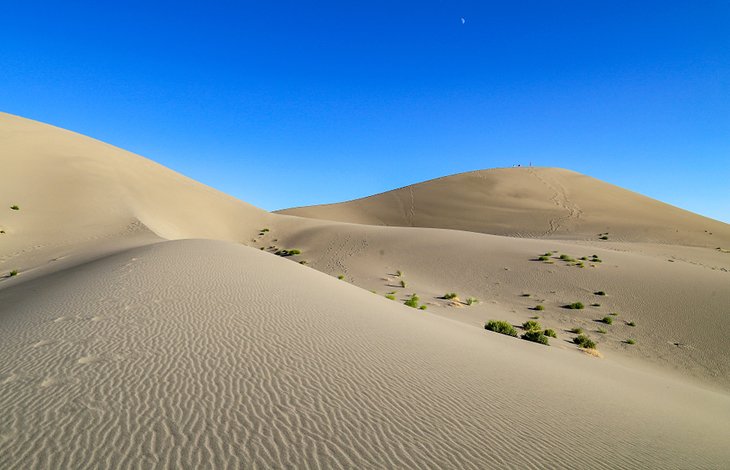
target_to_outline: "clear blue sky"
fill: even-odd
[[[23,0],[3,3],[0,22],[0,110],[64,127],[128,149],[265,209],[346,200],[449,174],[518,163],[569,168],[730,223],[730,1],[602,1],[425,1],[311,2],[295,1],[105,2]]]

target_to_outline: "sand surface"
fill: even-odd
[[[726,443],[730,430],[730,321],[730,246],[727,226],[575,173],[552,169],[493,170],[444,178],[413,186],[413,205],[403,203],[407,188],[359,202],[312,209],[307,217],[268,213],[194,181],[143,158],[78,134],[6,114],[0,117],[0,286],[0,468],[340,467],[353,468],[721,468],[730,458]],[[558,333],[548,347],[484,331],[485,320],[502,318],[517,326],[533,317]],[[586,355],[572,343],[574,327],[581,327],[597,342],[602,359]],[[428,310],[411,309],[401,304],[415,292]],[[582,311],[563,308],[576,300],[586,304]],[[446,292],[458,292],[460,301],[441,299]],[[294,249],[301,252],[284,258],[273,253]],[[598,321],[615,312],[611,326]],[[595,237],[608,230],[608,241]],[[480,299],[467,307],[467,297]]]

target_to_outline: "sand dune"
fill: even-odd
[[[719,468],[730,458],[724,438],[730,434],[730,347],[727,340],[730,258],[723,250],[727,226],[571,172],[546,169],[498,170],[450,177],[414,186],[411,206],[400,199],[408,189],[326,209],[352,223],[267,213],[133,154],[71,132],[6,114],[0,116],[0,308],[0,468],[156,467],[539,468]],[[558,334],[548,347],[484,331],[483,322],[500,318],[517,325],[534,316]],[[603,360],[586,355],[572,343],[572,327],[580,327],[598,341]],[[440,298],[447,291],[480,299],[472,306]],[[414,292],[427,307],[426,312],[401,305]],[[583,311],[562,308],[574,300],[586,303]],[[615,312],[612,326],[596,321]],[[609,240],[597,240],[595,234],[607,231]],[[442,228],[382,226],[422,225]]]
[[[520,167],[469,172],[432,180],[360,199],[341,203],[286,209],[278,213],[338,221],[376,225],[446,228],[509,236],[567,239],[597,240],[606,232],[609,240],[680,244],[709,247],[730,246],[730,226],[572,171],[554,168]]]
[[[0,465],[4,468],[51,467],[276,467],[423,468],[546,467],[608,468],[721,467],[730,456],[724,440],[730,431],[730,397],[568,352],[521,342],[403,307],[315,271],[239,245],[210,241],[177,241],[137,248],[3,291],[0,366]]]

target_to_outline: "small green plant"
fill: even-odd
[[[562,260],[565,261],[575,261],[573,258],[568,255],[564,254],[562,254],[558,257]]]
[[[413,294],[410,298],[405,301],[404,304],[408,306],[413,308],[417,308],[418,307],[419,297],[415,294]]]
[[[637,326],[635,325],[637,324],[633,321],[628,321],[630,322],[626,322],[626,325],[633,327]]]
[[[579,347],[587,349],[595,349],[596,347],[596,343],[587,336],[582,334],[573,339],[573,342],[579,346]]]
[[[449,293],[447,293],[443,295],[443,299],[449,300],[454,299],[457,297],[457,294],[453,292]]]
[[[403,272],[399,270],[397,270],[395,275],[398,277],[402,277],[403,276]]]
[[[536,321],[532,320],[528,320],[522,324],[522,328],[527,331],[540,330],[542,329],[540,324]]]
[[[602,334],[606,334],[607,332],[607,330],[603,328],[599,327],[597,330],[598,333]]]
[[[543,332],[535,330],[531,330],[526,332],[527,333],[522,334],[521,338],[528,341],[534,342],[545,345],[549,345],[549,341],[547,336],[543,334]]]
[[[599,307],[602,305],[599,303],[592,303],[591,306],[594,307]]]
[[[418,308],[421,310],[425,310],[427,309],[427,305],[423,304],[425,305],[422,305]]]
[[[613,321],[613,318],[610,316],[605,316],[601,321],[606,324],[609,325],[611,325]]]
[[[545,255],[541,255],[543,256],[539,256],[538,259],[540,261],[547,261],[549,260],[549,256]]]
[[[474,297],[468,297],[466,301],[466,305],[470,306],[474,304],[478,303],[478,299]]]
[[[390,294],[386,294],[385,297],[386,298],[390,300],[396,301],[396,297],[394,295]]]
[[[538,320],[540,317],[536,315],[529,318],[533,320]]]
[[[543,305],[539,304],[532,309],[537,311],[541,311],[545,310],[545,307]]]
[[[568,304],[566,307],[566,308],[571,309],[584,309],[584,304],[580,302],[573,302],[575,303]]]
[[[625,343],[631,345],[633,345],[637,342],[633,339],[627,339],[625,342]]]
[[[299,264],[303,264],[301,265],[307,264],[307,261],[306,260],[303,260],[299,261]]]
[[[14,205],[10,206],[11,211],[12,210],[16,210],[15,211],[19,210],[19,206],[15,205]]]
[[[485,329],[491,331],[515,337],[518,335],[517,330],[509,323],[505,321],[497,320],[489,320],[485,325]]]
[[[575,327],[571,329],[570,332],[574,334],[581,334],[583,333],[583,329],[579,327]]]
[[[543,333],[544,335],[548,337],[557,338],[557,334],[556,334],[555,330],[551,329],[545,329]]]
[[[593,295],[602,296],[606,296],[606,293],[603,291],[598,291],[593,293],[595,294]]]
[[[17,276],[18,272],[17,270],[13,270],[9,272],[9,277]]]
[[[609,315],[614,316],[618,316],[619,314],[615,312],[611,312],[613,313],[609,313]]]
[[[407,284],[406,284],[405,280],[401,280],[400,283],[401,287],[404,288],[405,288]]]
[[[344,280],[345,278],[345,276],[343,275],[339,275],[336,277],[340,280]]]

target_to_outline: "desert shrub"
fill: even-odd
[[[592,303],[591,306],[594,307],[599,307],[602,305],[599,303]]]
[[[630,345],[633,345],[637,342],[633,339],[627,339],[625,342]]]
[[[611,325],[613,321],[613,318],[610,316],[605,316],[601,321],[606,324]]]
[[[628,321],[630,322],[626,322],[626,325],[633,327],[637,326],[635,325],[637,324],[633,321]]]
[[[470,297],[466,299],[466,304],[470,306],[474,304],[478,303],[478,299],[474,297]]]
[[[537,311],[541,311],[545,309],[545,307],[543,305],[539,304],[532,308]]]
[[[299,264],[303,264],[301,265],[307,264],[307,261],[306,260],[303,260],[299,261]]]
[[[582,334],[573,339],[573,342],[579,346],[579,347],[589,349],[595,349],[596,345],[596,343],[587,336]]]
[[[549,260],[549,256],[543,255],[541,256],[539,256],[538,259],[540,261],[545,261]]]
[[[264,228],[260,230],[260,232],[264,232],[263,233],[271,231],[268,229],[270,228]]]
[[[10,206],[11,210],[17,210],[15,211],[19,210],[19,206],[15,205],[11,205],[13,206]]]
[[[395,275],[398,277],[402,277],[403,276],[403,272],[399,270],[397,270]]]
[[[570,332],[576,334],[581,334],[583,333],[583,329],[579,327],[575,327],[571,329]]]
[[[405,288],[407,284],[406,284],[405,280],[401,280],[400,282],[400,286],[403,288]]]
[[[5,234],[6,233],[5,230],[0,230],[0,234]]]
[[[485,325],[485,329],[495,332],[515,337],[518,335],[517,330],[509,323],[505,321],[493,320],[489,320]]]
[[[421,310],[425,310],[427,309],[427,305],[423,304],[425,305],[422,305],[418,308]]]
[[[613,313],[609,313],[609,315],[614,316],[618,316],[619,314],[615,312],[611,312]]]
[[[544,335],[548,337],[557,338],[557,334],[556,334],[555,330],[551,329],[545,329],[543,333]]]
[[[596,291],[598,292],[594,292],[594,295],[600,296],[604,296],[606,295],[605,291]]]
[[[547,336],[546,336],[540,331],[534,330],[530,330],[532,331],[528,331],[521,336],[522,339],[529,341],[534,342],[545,345],[549,345],[549,341]]]
[[[338,275],[337,279],[338,278],[340,280],[344,280],[345,276],[343,275]]]
[[[417,308],[418,307],[419,297],[415,294],[413,294],[410,298],[405,301],[404,304],[408,306],[413,308]]]
[[[457,294],[453,292],[449,293],[447,293],[443,295],[443,299],[447,299],[448,300],[453,299],[457,297]]]
[[[17,276],[18,272],[17,270],[13,270],[9,272],[9,277]]]
[[[396,300],[396,297],[394,295],[390,294],[386,294],[385,297],[386,298],[390,300]]]
[[[607,330],[603,328],[600,328],[600,326],[597,330],[598,333],[602,334],[606,334],[607,332]]]
[[[567,261],[572,259],[569,255],[563,254],[562,254],[558,257],[562,260],[563,260]]]
[[[584,309],[584,304],[580,302],[573,302],[575,303],[568,304],[566,307],[570,309]]]
[[[540,324],[536,321],[532,320],[528,320],[522,324],[522,328],[527,331],[537,330],[541,330],[542,329]]]

